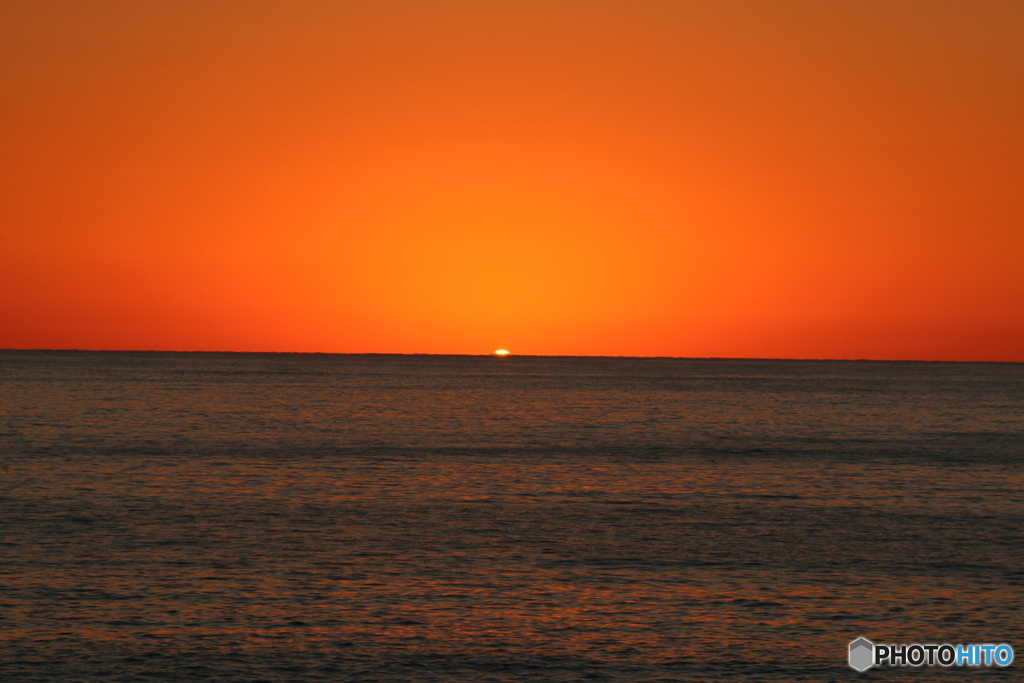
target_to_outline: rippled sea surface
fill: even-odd
[[[1024,654],[1024,365],[579,358],[40,352],[4,352],[0,362],[0,681],[734,681],[929,680],[1019,680]],[[878,642],[1011,643],[1021,660],[1006,669],[889,669],[858,674],[846,665],[847,643],[860,635]]]

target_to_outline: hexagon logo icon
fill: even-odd
[[[860,636],[859,638],[849,643],[849,665],[858,672],[862,672],[873,666],[874,654],[874,646],[872,642]]]

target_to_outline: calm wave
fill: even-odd
[[[0,360],[0,679],[14,681],[174,680],[291,681],[861,680],[846,664],[846,643],[861,635],[882,642],[1008,642],[1024,650],[1024,364],[821,362],[576,358],[41,352],[5,351]],[[1006,669],[897,669],[874,673],[896,681],[956,678],[1014,679],[1018,664]]]

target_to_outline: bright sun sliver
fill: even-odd
[[[509,354],[510,352],[507,350],[503,349],[499,349],[494,352],[494,355],[500,356],[504,356]]]

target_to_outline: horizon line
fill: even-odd
[[[744,361],[831,362],[923,363],[975,363],[1020,364],[1024,361],[1000,360],[887,359],[871,358],[838,358],[820,357],[816,358],[756,357],[637,355],[615,355],[597,354],[593,355],[553,354],[518,354],[513,352],[499,357],[493,352],[476,354],[462,353],[395,352],[337,352],[315,351],[253,351],[207,350],[139,349],[90,349],[68,348],[0,348],[0,353],[12,352],[79,353],[105,353],[188,354],[319,355],[344,356],[423,356],[476,358],[487,357],[498,357],[504,359],[517,357],[528,358],[615,359],[655,360]]]

